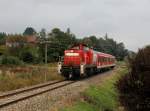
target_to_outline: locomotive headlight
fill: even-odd
[[[69,56],[79,56],[79,53],[67,53],[64,55]]]

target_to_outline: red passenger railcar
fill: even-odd
[[[87,47],[86,45],[82,44],[77,44],[75,45],[69,49],[64,51],[64,57],[62,62],[59,62],[58,67],[58,72],[60,73],[67,78],[73,78],[88,75],[92,74],[101,70],[105,68],[111,68],[115,67],[115,57],[109,54],[104,53],[95,51],[94,50]]]

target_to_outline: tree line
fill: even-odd
[[[41,31],[37,33],[35,29],[31,27],[27,27],[23,33],[21,34],[9,34],[3,33],[5,32],[0,33],[0,50],[1,58],[9,59],[9,55],[10,56],[21,61],[25,63],[43,63],[45,59],[45,46],[44,41],[49,41],[47,45],[47,57],[48,62],[54,62],[58,61],[59,56],[63,56],[65,50],[72,46],[73,44],[78,43],[83,43],[97,51],[98,51],[111,54],[115,56],[119,60],[123,60],[126,55],[127,57],[128,52],[129,51],[125,48],[124,43],[115,41],[114,39],[110,38],[109,38],[107,34],[103,37],[92,36],[81,38],[77,38],[76,35],[71,32],[69,28],[65,31],[60,30],[62,29],[56,28],[52,29],[51,31],[47,33],[45,29],[41,29]],[[33,36],[36,37],[36,43],[29,43],[26,41],[26,37],[28,36],[32,38]]]

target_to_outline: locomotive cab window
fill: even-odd
[[[76,47],[72,47],[71,49],[78,50],[81,48],[78,46],[74,46]]]

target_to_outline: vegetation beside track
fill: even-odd
[[[6,66],[0,66],[0,90],[1,92],[6,91],[14,90],[16,89],[25,87],[38,84],[41,83],[45,83],[43,82],[54,80],[59,80],[64,79],[59,75],[57,73],[57,68],[55,63],[55,65],[49,64],[51,65],[39,66],[41,65],[36,66],[31,65],[17,66],[10,66],[4,67]]]
[[[104,80],[103,81],[100,85],[95,86],[91,86],[85,91],[81,94],[81,99],[80,97],[79,101],[75,102],[75,104],[72,104],[74,105],[68,108],[62,109],[60,110],[64,111],[117,111],[115,110],[119,109],[118,96],[117,89],[116,91],[115,85],[116,81],[123,75],[126,73],[127,73],[127,68],[124,67],[123,64],[121,63],[118,64],[122,64],[122,65],[115,70],[113,74]]]
[[[130,56],[128,57],[129,63],[128,65],[130,70],[129,69],[129,73],[122,77],[117,83],[117,87],[119,94],[119,100],[122,106],[124,106],[125,110],[128,111],[150,111],[150,45],[138,50],[137,54],[133,56]]]

